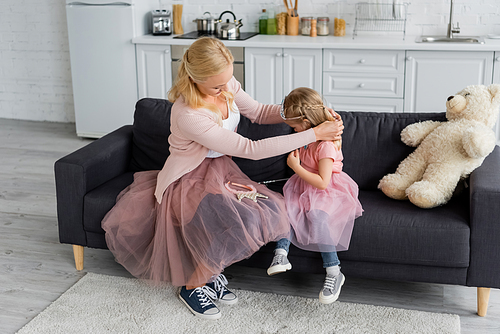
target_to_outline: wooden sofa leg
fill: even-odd
[[[482,317],[486,316],[489,300],[491,288],[484,288],[478,287],[477,290],[477,314]]]
[[[83,270],[84,256],[84,247],[79,245],[73,245],[73,249],[75,262],[76,269],[79,271]]]

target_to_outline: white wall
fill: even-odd
[[[68,41],[66,26],[65,0],[0,0],[0,118],[63,122],[74,122],[74,115]],[[174,2],[184,4],[183,25],[185,32],[196,30],[196,24],[191,21],[202,16],[203,12],[208,11],[217,16],[224,10],[232,10],[243,23],[242,31],[256,31],[256,24],[262,8],[274,3],[282,5],[282,1],[250,0],[185,0]],[[460,22],[462,34],[471,35],[500,34],[500,0],[455,0],[454,20]],[[434,34],[445,34],[448,21],[450,0],[409,0],[407,35]],[[346,21],[348,34],[352,33],[355,15],[355,3],[365,1],[341,0],[299,0],[299,16],[328,16],[332,19],[339,14],[339,6],[343,17]],[[168,7],[174,0],[162,0]],[[156,3],[151,0],[137,0],[145,2]]]
[[[66,30],[66,18],[64,0],[0,0],[0,118],[6,118],[65,122],[74,122],[74,116],[68,41]]]

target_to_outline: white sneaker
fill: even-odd
[[[267,272],[270,276],[290,270],[292,267],[291,263],[287,260],[287,255],[280,254],[276,254],[273,259],[271,265],[268,269]]]
[[[327,274],[325,280],[323,288],[319,294],[319,301],[324,304],[329,304],[335,302],[338,298],[340,294],[341,288],[345,281],[345,277],[342,273],[338,273],[340,274],[335,276]]]

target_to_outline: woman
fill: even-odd
[[[175,83],[169,93],[169,100],[173,102],[171,117],[170,154],[162,170],[141,172],[134,174],[134,182],[119,195],[115,207],[107,214],[102,223],[108,246],[120,263],[135,276],[159,282],[168,282],[181,287],[179,297],[195,316],[210,319],[220,318],[221,313],[212,300],[228,304],[236,303],[237,297],[226,288],[227,281],[221,273],[225,267],[250,256],[266,243],[288,236],[290,229],[282,196],[252,181],[241,171],[229,156],[235,156],[257,160],[286,153],[317,140],[332,140],[340,138],[343,128],[342,121],[328,123],[300,133],[254,141],[244,138],[235,132],[241,114],[254,122],[268,124],[282,122],[279,105],[264,105],[257,102],[244,92],[233,76],[233,57],[223,43],[214,38],[201,38],[194,42],[184,54]]]

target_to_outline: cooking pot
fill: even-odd
[[[221,14],[217,22],[216,27],[216,34],[218,38],[223,39],[235,39],[239,38],[240,34],[239,28],[243,25],[240,20],[236,20],[235,14],[230,11],[225,11],[221,13]],[[224,22],[222,22],[222,16],[227,13],[232,14],[234,21],[232,22],[228,19]]]
[[[216,30],[216,25],[218,21],[217,19],[211,16],[210,12],[204,12],[203,17],[193,20],[193,22],[197,23],[197,29],[198,33],[207,34],[215,34]]]

